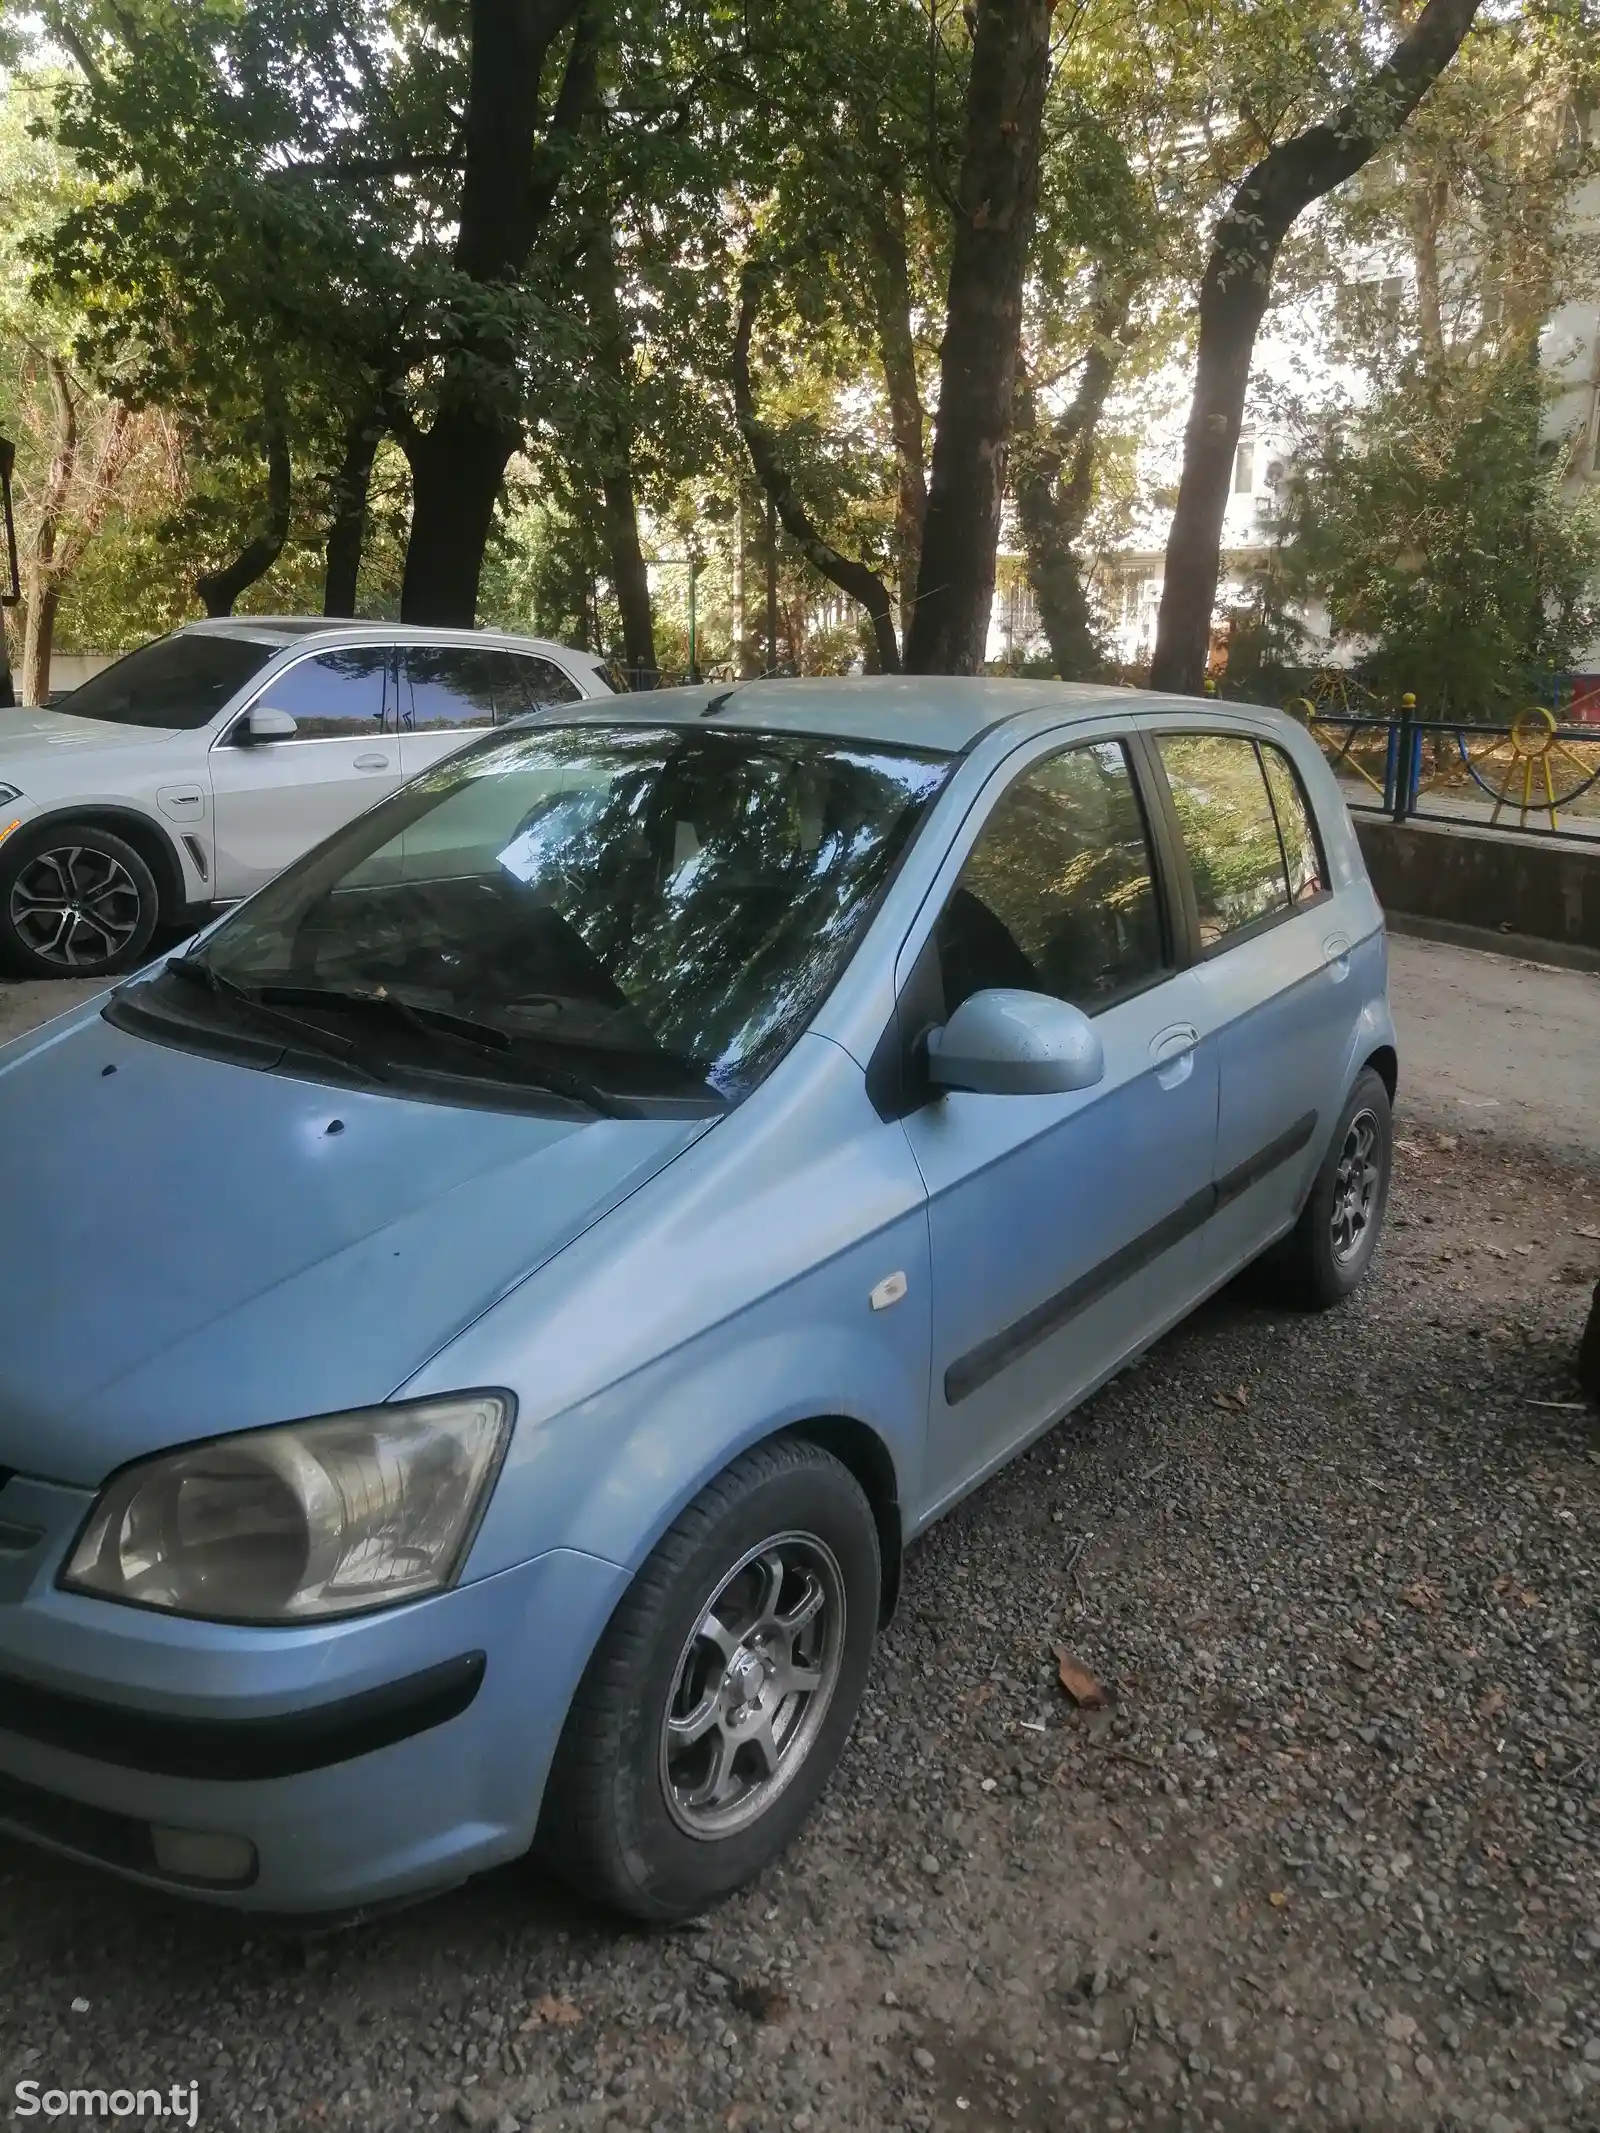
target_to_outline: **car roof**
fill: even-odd
[[[285,645],[312,637],[328,636],[350,641],[376,640],[385,643],[456,643],[475,646],[509,646],[582,660],[589,665],[599,664],[593,655],[551,641],[502,630],[449,628],[379,621],[287,615],[215,617],[183,625],[183,633],[228,636],[248,641]]]
[[[877,677],[789,678],[667,689],[560,707],[559,722],[685,723],[703,718],[721,728],[799,733],[960,754],[997,725],[1027,718],[1043,727],[1070,719],[1145,712],[1165,705],[1187,711],[1215,708],[1214,701],[1158,696],[1124,687],[1009,678],[933,676],[881,676]]]

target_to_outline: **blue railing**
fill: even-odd
[[[1353,811],[1383,814],[1398,823],[1413,819],[1600,843],[1600,729],[1560,724],[1545,706],[1529,706],[1507,724],[1485,725],[1420,718],[1408,703],[1394,716],[1326,709],[1303,699],[1289,706],[1317,737],[1336,772],[1371,789],[1372,798],[1346,792]],[[1435,737],[1433,766],[1426,766],[1426,743]],[[1576,805],[1592,794],[1595,800],[1583,810]]]

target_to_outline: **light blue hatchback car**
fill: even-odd
[[[1248,1262],[1268,1254],[1291,1297],[1326,1307],[1363,1279],[1384,1213],[1397,1065],[1381,916],[1333,780],[1309,737],[1271,711],[1022,681],[778,682],[605,701],[494,732],[379,804],[173,957],[0,1054],[0,1826],[145,1881],[276,1914],[347,1913],[442,1887],[535,1846],[582,1890],[645,1919],[688,1916],[753,1876],[795,1833],[844,1748],[909,1540]]]

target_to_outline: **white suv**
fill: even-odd
[[[47,709],[0,711],[0,959],[16,974],[96,976],[131,968],[145,952],[159,922],[176,924],[249,894],[352,817],[482,730],[552,705],[614,693],[594,658],[554,644],[495,633],[272,616],[191,624],[120,660]]]

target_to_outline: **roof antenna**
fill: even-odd
[[[700,715],[704,717],[709,717],[720,712],[744,684],[736,683],[709,699]]]

